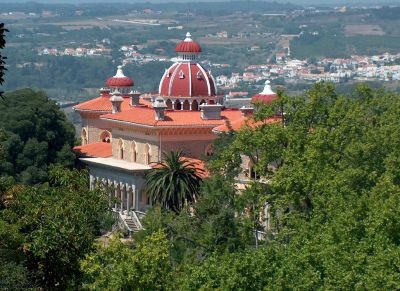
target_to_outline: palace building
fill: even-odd
[[[151,204],[144,188],[146,172],[162,159],[163,152],[182,150],[186,157],[202,168],[202,158],[212,153],[212,143],[218,137],[216,133],[231,129],[231,125],[238,129],[245,124],[248,117],[252,112],[252,108],[226,109],[223,104],[223,95],[219,94],[212,74],[197,61],[202,50],[200,45],[187,33],[186,38],[175,46],[178,57],[175,63],[162,73],[157,94],[142,94],[134,90],[134,82],[132,78],[125,76],[120,65],[115,75],[106,80],[104,87],[100,89],[100,97],[76,105],[74,109],[82,118],[81,145],[74,148],[80,159],[89,168],[91,187],[100,182],[115,189],[115,195],[120,202],[114,206],[116,211],[127,214],[130,209],[144,210]],[[268,103],[276,97],[268,83],[263,92],[253,97],[258,100],[265,99]]]

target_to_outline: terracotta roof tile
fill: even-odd
[[[99,142],[95,142],[97,143],[86,144],[88,145],[77,146],[72,149],[78,154],[76,155],[87,157],[95,157],[104,158],[112,156],[112,147],[111,143]]]
[[[106,96],[102,96],[91,100],[86,101],[75,106],[74,107],[75,110],[80,111],[104,111],[105,113],[113,111],[112,110],[112,105],[110,101],[109,102],[110,95]],[[124,111],[128,110],[131,108],[130,103],[130,98],[126,97],[122,98],[124,99],[121,105],[121,110]],[[141,99],[140,103],[144,105],[149,106],[151,103],[145,100]]]
[[[231,109],[223,110],[221,113],[221,119],[215,120],[205,120],[201,118],[201,111],[188,111],[170,110],[166,110],[164,120],[155,121],[155,112],[153,108],[143,107],[133,107],[129,110],[115,114],[108,114],[100,116],[103,119],[120,121],[142,125],[149,126],[211,126],[218,126],[225,123],[225,121],[230,120],[242,119],[241,113],[239,110]]]

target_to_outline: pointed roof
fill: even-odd
[[[130,87],[134,86],[134,80],[124,75],[122,68],[122,66],[119,66],[118,65],[116,74],[112,77],[111,77],[106,80],[106,86],[109,87]]]
[[[176,48],[176,52],[179,53],[199,53],[202,51],[201,47],[198,42],[192,40],[191,35],[188,31],[184,40],[177,44]]]
[[[276,93],[272,91],[269,80],[268,79],[265,83],[265,86],[262,92],[253,96],[251,102],[252,103],[262,102],[263,103],[268,104],[277,99],[278,97],[278,95]]]

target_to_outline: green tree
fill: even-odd
[[[400,125],[398,119],[400,100],[395,94],[361,86],[350,96],[338,96],[332,85],[322,83],[316,85],[303,96],[287,99],[284,104],[287,121],[283,132],[286,145],[281,152],[282,166],[270,175],[270,181],[263,186],[256,181],[242,194],[234,199],[244,206],[264,199],[271,203],[272,213],[277,226],[272,236],[257,250],[248,250],[222,254],[218,252],[208,257],[202,263],[188,264],[181,283],[182,289],[240,289],[244,290],[265,289],[271,290],[282,289],[397,289],[400,283],[398,254],[400,250],[398,215],[400,206],[399,195],[400,136],[397,129]],[[248,133],[250,141],[253,135],[269,140],[269,135],[259,135],[260,127]],[[258,161],[260,168],[265,168],[269,162]],[[277,139],[276,147],[282,143]]]
[[[17,258],[31,275],[31,281],[34,285],[50,288],[64,288],[78,284],[81,277],[79,262],[88,252],[92,250],[95,237],[99,235],[108,212],[108,195],[98,191],[90,191],[86,172],[72,171],[66,170],[60,167],[54,167],[50,172],[50,182],[37,186],[7,186],[6,200],[0,212],[0,235],[6,240],[2,240],[2,247],[14,252],[12,263]]]
[[[173,211],[178,212],[183,208],[185,204],[189,204],[195,201],[198,196],[202,179],[200,178],[201,170],[196,168],[194,163],[183,157],[182,152],[173,152],[164,155],[164,161],[158,163],[156,167],[147,174],[146,179],[146,190],[154,203],[158,203],[164,207]]]
[[[95,290],[103,289],[108,290],[170,290],[173,282],[173,269],[169,257],[169,252],[170,244],[164,231],[160,230],[152,234],[144,241],[138,244],[133,248],[121,242],[118,236],[112,239],[108,246],[99,246],[96,252],[89,255],[81,262],[81,268],[85,275],[86,281],[84,287],[88,289]]]
[[[168,275],[172,264],[175,276],[169,277],[171,286],[180,290],[216,290],[369,289],[398,289],[400,285],[400,235],[400,224],[398,220],[400,212],[400,120],[400,98],[396,94],[361,86],[348,96],[338,95],[332,84],[318,83],[302,96],[279,99],[277,103],[260,109],[254,119],[261,122],[279,107],[285,112],[285,123],[263,125],[251,129],[247,128],[233,134],[223,148],[216,151],[213,163],[222,165],[229,155],[254,155],[261,177],[246,185],[245,191],[237,191],[235,180],[223,171],[205,180],[200,189],[201,193],[189,211],[185,208],[178,213],[155,207],[143,223],[147,228],[138,239],[138,246],[161,231],[168,242],[171,265],[157,269],[161,276]],[[124,246],[105,259],[102,254],[89,264],[89,286],[95,287],[94,282],[106,282],[106,278],[113,276],[112,282],[126,282],[126,278],[134,278],[126,266],[118,275],[110,274],[114,263],[128,260],[120,259],[129,248]],[[259,214],[265,201],[270,204],[272,228],[257,249],[251,236],[255,227],[259,227]],[[280,161],[274,169],[268,169],[278,156]],[[141,274],[137,267],[129,264],[132,273]],[[127,257],[131,257],[140,248],[135,248]],[[234,162],[228,169],[237,170]]]
[[[52,164],[59,164],[65,166],[72,166],[74,163],[74,155],[71,149],[74,144],[75,137],[74,128],[66,119],[64,114],[53,101],[49,100],[47,96],[42,92],[29,89],[24,89],[5,94],[6,98],[0,104],[0,109],[2,113],[0,116],[0,128],[5,129],[5,135],[0,142],[3,149],[4,156],[4,161],[0,165],[0,175],[7,175],[15,177],[17,181],[32,184],[48,180],[48,167]]]

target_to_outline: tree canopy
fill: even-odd
[[[68,189],[65,185],[85,184],[71,172],[56,171],[49,183],[38,187],[15,187],[11,177],[1,177],[0,191],[3,195],[0,213],[0,246],[8,254],[6,262],[0,270],[0,274],[6,273],[5,282],[17,280],[24,286],[38,275],[46,281],[36,280],[37,286],[70,286],[94,289],[210,290],[353,289],[398,289],[400,285],[400,225],[398,221],[400,206],[400,97],[394,93],[371,89],[363,84],[349,95],[339,95],[332,84],[318,83],[302,96],[290,97],[279,91],[279,98],[271,104],[260,108],[254,117],[257,122],[284,111],[282,123],[261,123],[255,128],[246,127],[226,135],[215,146],[214,156],[209,164],[213,175],[203,180],[196,202],[177,211],[156,206],[147,213],[143,223],[145,229],[135,235],[132,244],[123,244],[118,237],[106,245],[96,247],[93,243],[101,217],[93,213],[104,213],[107,202],[100,203],[101,196],[79,186]],[[240,164],[244,157],[251,159],[258,174],[245,185],[234,177],[241,171]],[[269,223],[265,225],[265,205],[269,206]],[[96,201],[88,209],[86,201]],[[69,223],[60,223],[60,218],[67,218]],[[255,231],[263,231],[262,236],[255,235]],[[5,268],[16,270],[10,275]]]
[[[4,100],[0,101],[0,127],[3,131],[2,138],[0,135],[0,142],[2,146],[3,154],[0,166],[0,175],[8,175],[13,177],[18,181],[32,184],[45,181],[48,179],[47,171],[50,164],[60,164],[66,166],[72,166],[74,163],[74,155],[71,150],[75,140],[75,135],[73,126],[67,121],[64,114],[53,101],[49,100],[45,93],[28,89],[23,89],[12,92],[6,94]]]
[[[265,123],[256,128],[245,128],[228,136],[222,143],[223,147],[216,150],[211,165],[215,174],[203,183],[200,197],[190,210],[184,209],[178,214],[171,214],[167,210],[155,209],[149,213],[144,223],[146,230],[136,239],[143,242],[160,229],[167,231],[166,239],[170,241],[170,257],[174,271],[173,288],[181,290],[208,289],[230,290],[323,289],[395,289],[400,287],[399,262],[400,244],[400,225],[398,221],[400,210],[400,136],[399,131],[400,97],[394,93],[371,89],[364,85],[360,86],[350,95],[339,95],[332,84],[318,83],[302,96],[290,97],[280,92],[280,98],[272,104],[260,109],[255,116],[255,120],[262,120],[279,112],[284,112],[284,122],[273,124]],[[240,159],[245,156],[252,159],[260,177],[247,184],[246,189],[239,191],[231,173],[240,173]],[[262,213],[267,202],[270,207],[270,227],[264,228]],[[254,239],[254,229],[265,230],[261,241]]]
[[[45,183],[39,186],[30,186],[16,185],[11,178],[0,178],[0,247],[2,262],[0,269],[0,285],[5,288],[23,289],[28,287],[63,288],[77,286],[81,280],[80,265],[80,260],[93,249],[95,239],[106,225],[108,209],[108,195],[100,191],[89,191],[87,175],[84,171],[66,170],[61,167],[53,167],[50,172],[50,183]]]

